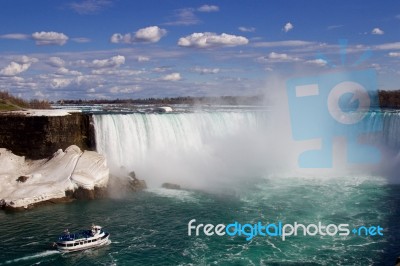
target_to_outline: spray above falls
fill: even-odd
[[[94,115],[94,122],[96,134],[97,151],[106,156],[111,169],[117,171],[122,168],[128,171],[134,171],[150,185],[157,186],[165,182],[175,182],[188,187],[223,187],[235,181],[279,173],[288,172],[295,168],[297,163],[296,144],[291,137],[290,131],[283,118],[267,110],[224,111],[160,114],[105,114]],[[369,136],[368,141],[395,151],[399,149],[400,143],[398,136],[400,117],[397,112],[386,112],[376,113],[368,114],[366,126],[374,127],[377,116],[382,116],[384,123],[382,133]]]

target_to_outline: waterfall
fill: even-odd
[[[382,130],[384,140],[389,147],[392,147],[398,150],[400,147],[400,113],[398,112],[384,112],[383,114],[382,112],[383,118],[383,132]]]
[[[287,140],[291,130],[279,126],[280,118],[265,110],[263,111],[241,111],[229,112],[225,111],[159,114],[102,114],[94,115],[97,151],[106,156],[110,166],[115,169],[122,167],[128,171],[134,171],[151,179],[162,176],[162,180],[182,182],[188,176],[192,179],[202,179],[204,183],[208,180],[205,176],[216,179],[231,178],[235,175],[244,175],[253,171],[255,176],[263,170],[274,168],[280,164],[281,168],[287,168],[288,161],[293,164],[297,157],[289,157],[294,145]],[[365,132],[371,131],[371,141],[398,151],[400,147],[400,113],[385,111],[369,113],[362,124]],[[376,128],[382,125],[379,121],[383,122],[383,130],[375,134]]]
[[[163,167],[167,173],[173,166],[183,169],[190,164],[196,164],[198,168],[207,167],[207,161],[210,156],[217,156],[214,147],[234,136],[241,135],[245,132],[253,131],[265,124],[267,115],[265,111],[241,111],[239,112],[204,112],[161,114],[118,114],[94,115],[94,121],[96,136],[97,151],[106,156],[110,166],[115,168],[124,167],[129,171],[134,170],[148,175],[150,169]],[[182,175],[180,172],[168,175]]]

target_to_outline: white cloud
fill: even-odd
[[[126,34],[123,35],[119,33],[116,33],[111,36],[110,41],[112,43],[131,43],[132,37],[132,35],[130,33]]]
[[[216,74],[220,72],[220,69],[218,68],[204,68],[197,67],[190,69],[194,72],[202,74]]]
[[[206,32],[204,33],[194,33],[188,36],[180,38],[178,42],[178,46],[188,47],[203,48],[223,46],[235,46],[248,44],[248,39],[244,37],[222,33],[221,35],[217,35],[216,33]]]
[[[294,28],[294,26],[289,22],[284,25],[283,30],[284,32],[288,32]]]
[[[247,27],[242,26],[238,27],[239,30],[243,32],[255,32],[256,29],[253,27]]]
[[[20,57],[15,59],[15,60],[17,63],[26,64],[31,63],[35,63],[39,61],[37,58],[29,57],[24,55]]]
[[[91,66],[92,67],[100,69],[101,68],[111,68],[118,67],[123,64],[125,63],[125,57],[120,55],[116,55],[118,56],[114,56],[108,59],[104,59],[100,60],[97,59],[92,61]]]
[[[18,33],[15,33],[0,35],[0,39],[21,40],[33,39],[36,43],[38,45],[64,45],[67,41],[69,39],[66,35],[62,33],[52,32],[36,32],[30,35]],[[90,42],[90,38],[78,37],[76,38],[72,38],[71,40],[78,43],[85,43]]]
[[[197,11],[202,12],[215,12],[219,11],[219,7],[215,5],[204,5],[200,7],[197,10]]]
[[[78,71],[72,70],[70,70],[64,67],[60,67],[57,71],[56,73],[60,75],[69,75],[78,76],[82,75],[82,73]]]
[[[14,33],[10,34],[0,35],[0,38],[4,39],[21,40],[25,40],[30,38],[31,36],[26,34]]]
[[[374,46],[373,48],[377,50],[395,50],[400,49],[400,42],[396,42],[392,43],[386,43]]]
[[[157,26],[150,26],[152,27],[148,27],[138,30],[135,35],[135,40],[139,42],[157,42],[168,32],[164,29],[162,29]]]
[[[63,88],[69,86],[72,82],[72,80],[71,79],[61,78],[56,78],[52,80],[50,86],[53,88]]]
[[[29,57],[27,56],[22,56],[14,61],[13,61],[8,65],[2,69],[0,71],[0,76],[3,76],[12,77],[17,75],[28,70],[30,68],[31,64],[37,62],[38,60],[39,59]]]
[[[93,88],[91,88],[86,91],[89,93],[94,93],[97,91]]]
[[[375,28],[370,32],[374,35],[383,35],[384,33],[384,31],[379,28]]]
[[[400,57],[400,52],[390,52],[389,55],[391,57]]]
[[[19,74],[25,71],[29,68],[31,64],[20,64],[15,62],[11,62],[9,65],[0,70],[0,76],[14,76]]]
[[[273,62],[277,63],[284,62],[291,62],[300,61],[300,59],[296,57],[292,57],[285,53],[280,53],[272,52],[267,55],[269,56],[260,57],[256,60],[258,61],[261,62]]]
[[[57,75],[69,75],[78,76],[82,75],[82,73],[78,71],[72,70],[67,69],[65,66],[66,64],[64,60],[59,57],[50,57],[47,62],[47,64],[53,67],[58,68],[56,72]]]
[[[168,81],[178,81],[182,79],[181,75],[179,74],[181,73],[170,73],[172,74],[168,74],[162,77],[161,80]]]
[[[278,59],[285,60],[289,58],[289,56],[288,55],[284,53],[280,54],[279,53],[271,52],[268,56],[269,59]]]
[[[150,58],[145,56],[138,56],[137,59],[138,62],[146,62],[150,60]]]
[[[129,33],[125,34],[116,33],[112,35],[110,41],[113,43],[128,43],[143,42],[147,42],[154,43],[159,41],[162,37],[166,35],[167,31],[164,29],[162,29],[157,26],[152,26],[140,29],[134,34]]]
[[[65,65],[65,61],[59,57],[50,57],[48,60],[48,64],[54,67],[58,67],[59,68],[64,66]]]
[[[32,34],[32,39],[35,40],[37,45],[58,45],[62,46],[63,45],[67,42],[68,38],[64,33],[52,32],[45,32],[41,31],[43,32],[36,32]]]
[[[89,14],[96,13],[103,9],[112,5],[112,1],[108,0],[83,0],[85,1],[78,2],[74,2],[70,4],[69,5],[70,8],[79,14]]]
[[[131,93],[142,90],[141,89],[141,87],[137,85],[133,85],[129,86],[115,86],[111,88],[110,87],[110,92],[114,94],[119,93]]]
[[[317,59],[311,60],[306,61],[307,64],[311,64],[319,66],[323,66],[327,65],[327,61],[323,59],[319,59],[321,58]]]

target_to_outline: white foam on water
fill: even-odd
[[[38,242],[32,242],[25,244],[20,247],[26,246],[37,245],[41,244]]]
[[[3,265],[25,261],[40,258],[41,258],[57,254],[60,254],[60,252],[56,250],[46,250],[48,251],[41,252],[36,254],[23,257],[12,260],[6,261],[5,263],[1,264],[0,265]]]
[[[146,191],[157,195],[157,196],[171,198],[179,200],[185,202],[192,202],[190,203],[198,202],[198,199],[194,197],[194,192],[189,192],[191,191],[173,189],[157,188],[151,188],[146,190]]]

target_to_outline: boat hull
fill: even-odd
[[[107,244],[108,244],[110,234],[108,233],[104,233],[104,235],[98,238],[78,239],[78,240],[62,242],[58,242],[56,243],[57,249],[61,252],[71,252],[84,250],[97,247],[103,246]]]

